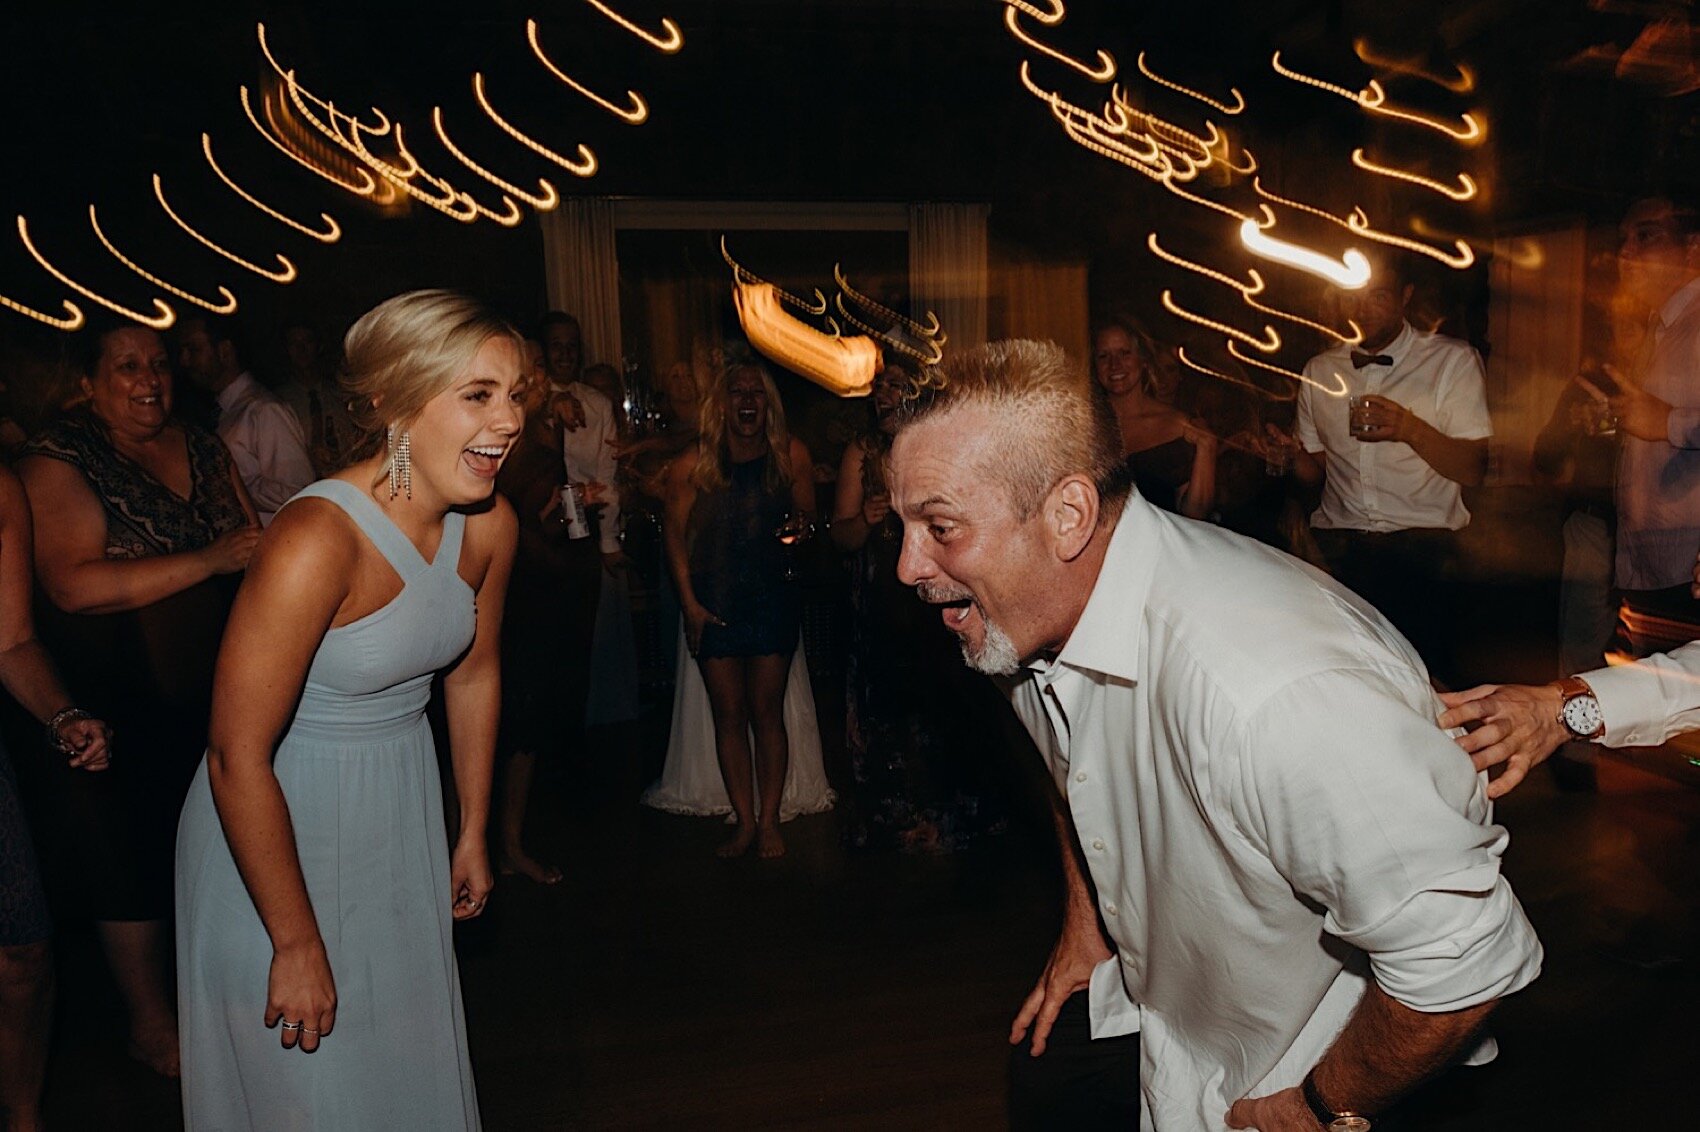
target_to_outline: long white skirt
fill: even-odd
[[[703,816],[732,815],[732,808],[719,767],[711,707],[699,667],[686,646],[682,619],[679,630],[674,706],[669,744],[662,777],[641,796],[644,805],[674,813]],[[781,822],[797,816],[829,811],[836,798],[825,777],[817,718],[804,649],[799,640],[787,682],[783,712],[789,747],[789,765],[780,807]]]

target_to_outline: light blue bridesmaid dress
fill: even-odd
[[[303,874],[334,977],[338,1003],[334,1029],[314,1055],[281,1048],[279,1031],[263,1027],[272,946],[224,838],[203,760],[185,805],[178,834],[176,874],[178,991],[185,1121],[190,1132],[478,1129],[479,1119],[452,939],[450,869],[437,760],[426,710],[433,674],[464,653],[475,632],[474,593],[457,573],[465,516],[449,513],[435,560],[429,564],[370,497],[351,483],[327,478],[297,495],[329,500],[344,510],[402,578],[404,588],[392,602],[362,619],[328,630],[312,662],[294,718],[275,755],[274,768],[288,805]]]

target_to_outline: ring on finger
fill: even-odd
[[[302,1030],[304,1023],[301,1021],[292,1021],[281,1021],[281,1029],[288,1031]]]
[[[320,1030],[303,1026],[301,1031],[305,1035],[311,1035],[318,1036],[322,1033]]]

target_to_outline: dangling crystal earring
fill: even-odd
[[[411,501],[411,440],[410,431],[404,429],[399,431],[392,423],[387,429],[387,445],[389,457],[389,498],[393,500],[397,494],[403,494]]]

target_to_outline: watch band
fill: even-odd
[[[1350,1129],[1354,1132],[1362,1132],[1371,1128],[1371,1122],[1367,1115],[1351,1110],[1335,1110],[1321,1097],[1314,1079],[1314,1067],[1303,1079],[1300,1089],[1303,1099],[1317,1122],[1325,1129]]]
[[[1598,702],[1597,696],[1589,684],[1580,676],[1571,675],[1560,678],[1557,683],[1561,696],[1561,701],[1557,721],[1566,731],[1580,739],[1593,740],[1604,734],[1606,727],[1603,719],[1598,727],[1589,734],[1579,734],[1572,729],[1565,717],[1565,709],[1572,700],[1582,696],[1593,697]]]

